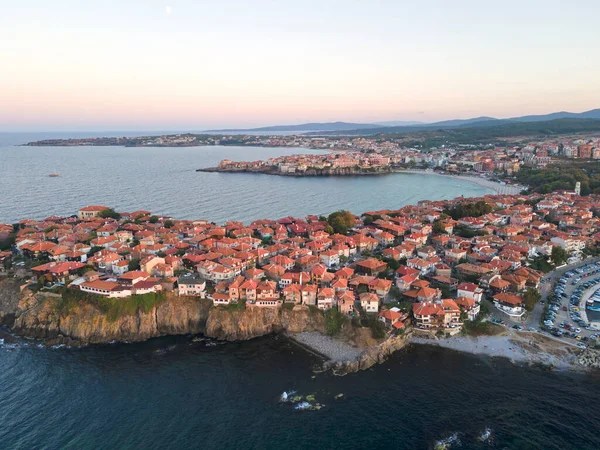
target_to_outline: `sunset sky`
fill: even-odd
[[[600,107],[600,0],[507,0],[500,2],[461,0],[383,1],[323,0],[228,0],[110,1],[22,0],[3,3],[0,15],[0,131],[105,130],[199,130],[218,127],[239,127],[322,121],[371,122],[389,120],[433,121],[486,115],[504,117],[568,110],[578,112]]]

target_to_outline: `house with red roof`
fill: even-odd
[[[476,320],[477,316],[479,315],[480,309],[480,304],[473,299],[468,297],[457,297],[455,300],[456,304],[458,305],[462,312],[466,314],[468,320],[472,321]]]
[[[318,289],[317,285],[313,284],[305,284],[300,286],[302,302],[302,304],[307,305],[311,305],[316,306],[317,302],[317,293]]]
[[[38,276],[44,275],[48,281],[57,281],[66,284],[69,280],[74,278],[78,270],[82,269],[86,265],[79,262],[51,262],[49,263],[40,265],[32,268],[32,272]]]
[[[387,279],[376,278],[370,282],[369,281],[368,287],[369,291],[376,294],[381,299],[385,298],[389,292],[392,285],[392,281]]]
[[[401,329],[406,328],[404,323],[408,318],[408,314],[404,313],[399,309],[394,307],[390,309],[384,309],[378,313],[378,317],[381,322],[388,328]]]
[[[364,273],[373,275],[383,271],[387,269],[387,263],[381,261],[374,258],[370,258],[357,262],[356,265],[357,271]]]
[[[494,302],[493,302],[496,307],[497,308],[508,315],[513,319],[518,319],[522,318],[525,312],[523,305],[523,299],[521,296],[502,292],[498,294],[493,297]]]
[[[364,312],[369,313],[376,313],[379,311],[379,307],[380,299],[376,294],[372,293],[362,293],[359,297],[361,307]]]
[[[343,314],[350,314],[354,313],[356,309],[355,306],[355,297],[354,292],[348,291],[338,293],[337,300],[337,306],[339,311]]]
[[[482,299],[483,293],[483,289],[477,285],[473,283],[464,282],[457,285],[457,297],[465,297],[473,299],[475,302],[480,303]]]
[[[333,289],[329,288],[319,288],[317,295],[317,307],[322,310],[326,310],[330,309],[335,306],[335,293]]]
[[[333,250],[330,250],[324,251],[320,253],[319,257],[322,263],[326,265],[327,267],[331,267],[339,265],[340,261],[340,257],[339,252],[332,249]]]
[[[460,309],[454,300],[447,299],[445,300],[439,300],[434,302],[430,301],[416,303],[412,305],[413,316],[415,320],[415,324],[417,328],[429,330],[444,329],[451,329],[460,330],[462,323],[460,319]]]
[[[98,217],[99,213],[102,211],[109,209],[107,206],[95,205],[90,205],[92,206],[87,206],[79,209],[78,213],[78,217],[81,219],[88,219]]]

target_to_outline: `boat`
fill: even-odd
[[[52,173],[48,176],[51,177],[59,177],[59,174],[57,173]]]

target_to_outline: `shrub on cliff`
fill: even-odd
[[[228,305],[222,305],[223,308],[229,311],[244,311],[246,308],[246,301],[244,300],[239,300],[241,301],[229,303]]]
[[[371,334],[374,339],[381,339],[385,337],[385,334],[386,330],[384,325],[381,321],[376,319],[377,318],[372,317],[369,322],[369,326],[371,330]]]
[[[68,316],[77,305],[81,305],[88,304],[96,308],[106,316],[108,321],[114,322],[121,317],[135,315],[139,311],[147,313],[166,299],[165,293],[150,293],[122,298],[108,298],[100,295],[92,294],[77,290],[65,288],[62,293],[61,298],[56,300],[56,308],[60,315],[64,317]]]
[[[343,326],[348,320],[340,311],[335,308],[327,310],[324,314],[326,321],[326,331],[329,336],[333,336],[338,334],[341,330]]]

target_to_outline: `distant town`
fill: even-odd
[[[406,137],[379,136],[375,137],[320,137],[299,135],[275,136],[233,135],[228,136],[181,134],[161,136],[69,139],[37,141],[26,145],[71,146],[116,146],[157,147],[220,145],[305,148],[327,151],[327,154],[302,154],[273,158],[263,161],[239,161],[223,160],[216,168],[198,168],[199,171],[236,172],[251,172],[295,176],[362,175],[382,174],[409,169],[432,169],[453,174],[476,173],[491,175],[498,179],[516,174],[522,167],[543,168],[554,164],[563,165],[571,161],[592,161],[600,159],[600,136],[579,136],[552,137],[509,144],[490,143],[486,144],[449,144],[440,146],[406,145]]]

